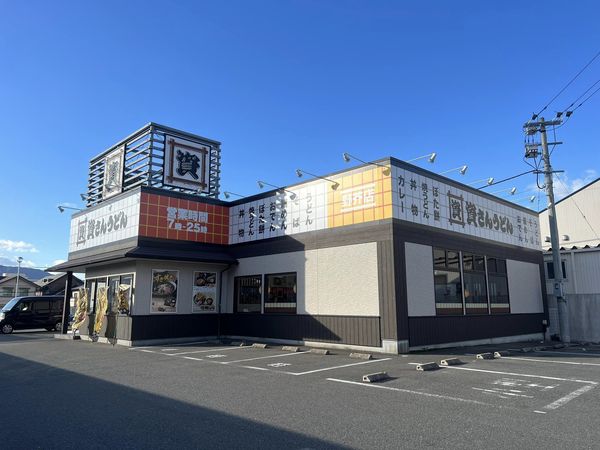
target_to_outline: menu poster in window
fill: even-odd
[[[197,313],[216,312],[217,304],[217,288],[216,284],[217,274],[214,272],[194,272],[194,283],[192,293],[192,312]]]
[[[152,285],[151,308],[151,313],[172,313],[176,312],[177,293],[178,283],[178,271],[160,270],[152,270]]]

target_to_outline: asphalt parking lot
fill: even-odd
[[[0,337],[0,397],[3,402],[3,442],[11,448],[68,448],[85,446],[92,448],[218,448],[392,448],[418,446],[465,448],[521,448],[528,446],[595,448],[600,435],[597,425],[600,375],[600,346],[520,350],[525,344],[443,350],[393,356],[374,354],[371,360],[351,358],[348,351],[333,350],[329,355],[315,354],[302,347],[298,352],[283,351],[281,346],[258,348],[201,341],[186,344],[132,348],[52,339],[51,333],[21,333]],[[463,364],[420,373],[415,365],[457,356]],[[476,359],[476,353],[512,348],[508,356],[491,360]],[[390,379],[376,383],[363,383],[362,375],[385,370]]]

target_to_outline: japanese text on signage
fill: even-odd
[[[173,207],[167,207],[167,220],[168,228],[177,230],[194,232],[195,233],[207,233],[208,213],[206,212]]]
[[[114,214],[110,214],[109,216],[96,219],[91,219],[85,218],[79,221],[77,225],[77,245],[83,244],[86,242],[94,239],[125,228],[127,225],[128,216],[123,210]]]

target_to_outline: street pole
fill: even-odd
[[[540,118],[539,122],[540,126],[539,130],[541,135],[542,157],[544,164],[544,171],[546,191],[548,202],[548,215],[554,272],[554,277],[553,292],[557,301],[560,335],[561,341],[565,343],[570,343],[570,331],[568,306],[563,295],[562,283],[563,279],[562,266],[559,245],[559,238],[556,215],[553,187],[553,171],[551,166],[544,118]]]
[[[68,334],[68,329],[70,314],[70,300],[72,295],[73,275],[72,271],[68,271],[65,286],[64,296],[63,303],[63,308],[62,321],[61,334]]]
[[[17,258],[18,266],[17,276],[16,280],[15,291],[14,297],[17,297],[18,293],[18,289],[20,276],[20,266],[23,260],[22,256]]]

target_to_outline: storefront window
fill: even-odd
[[[484,256],[467,253],[463,253],[464,299],[465,297],[465,310],[466,314],[489,314],[488,304],[485,265],[485,260]]]
[[[296,273],[286,273],[282,274],[271,274],[265,275],[265,284],[266,288],[264,309],[265,313],[284,313],[295,314],[297,301],[297,277]]]
[[[129,275],[122,275],[120,278],[119,291],[117,295],[117,303],[116,308],[119,313],[124,314],[129,314],[131,305],[131,299],[133,287],[133,275],[127,274]]]
[[[120,276],[113,276],[108,278],[108,282],[109,288],[108,293],[107,314],[116,313],[116,308],[118,304],[118,297],[117,299]]]
[[[254,276],[235,277],[235,290],[234,294],[235,300],[235,312],[240,313],[261,313],[262,283],[262,275],[252,275]]]
[[[490,303],[491,313],[493,314],[510,313],[510,306],[508,288],[508,283],[506,265],[506,260],[502,260],[494,258],[488,258],[488,275],[490,295]]]
[[[450,251],[436,248],[434,251],[434,277],[435,293],[436,313],[439,315],[446,315],[463,314],[463,301],[461,277],[459,266],[459,253],[455,251]]]
[[[95,313],[96,307],[97,293],[99,288],[107,288],[107,279],[103,277],[104,278],[87,279],[85,285],[87,290],[88,298],[88,313]]]

